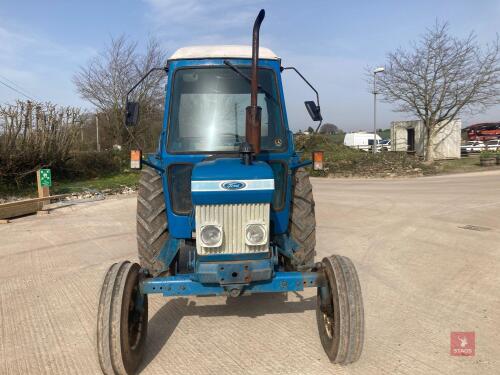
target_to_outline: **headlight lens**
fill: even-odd
[[[217,225],[206,225],[201,227],[200,233],[200,237],[203,247],[219,247],[222,243],[222,230],[221,226]]]
[[[267,235],[266,230],[264,225],[260,224],[248,224],[246,228],[246,241],[247,245],[253,245],[253,246],[266,244],[267,240]]]

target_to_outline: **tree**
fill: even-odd
[[[166,59],[165,55],[157,41],[153,39],[149,41],[144,54],[138,54],[137,49],[137,43],[129,41],[123,35],[115,39],[111,39],[111,43],[99,55],[92,59],[74,75],[73,81],[80,96],[94,105],[99,113],[100,129],[102,120],[104,126],[102,130],[107,130],[111,145],[115,143],[121,144],[131,142],[128,132],[123,128],[123,119],[126,93],[144,74],[154,67],[161,67],[165,65]],[[133,98],[140,103],[142,123],[148,119],[160,117],[163,92],[161,84],[160,84],[165,75],[152,73],[133,93]],[[138,127],[134,130],[137,136],[145,137],[145,132],[151,129],[148,123],[148,127]]]
[[[377,75],[377,89],[385,101],[396,105],[395,111],[413,114],[422,121],[425,129],[425,161],[434,160],[434,140],[436,135],[447,125],[466,111],[476,113],[498,102],[500,86],[499,44],[498,39],[482,48],[478,43],[474,33],[470,33],[466,38],[462,39],[450,35],[447,24],[441,24],[437,22],[435,26],[427,31],[419,41],[411,44],[411,49],[407,50],[401,48],[387,55],[387,61],[384,74]]]
[[[42,166],[58,169],[69,159],[72,150],[78,138],[82,116],[80,108],[58,106],[48,102],[44,103],[17,100],[15,104],[0,105],[0,184],[12,185],[16,183],[19,187],[26,178],[32,177],[34,172]]]
[[[319,131],[319,133],[324,134],[337,134],[342,132],[337,126],[331,123],[326,123],[322,125]]]
[[[314,130],[310,125],[307,130],[307,131],[309,134],[313,134],[314,132]]]

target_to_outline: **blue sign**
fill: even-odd
[[[221,184],[221,187],[226,190],[240,190],[246,187],[246,183],[241,181],[229,181]]]

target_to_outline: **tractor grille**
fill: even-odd
[[[197,241],[197,251],[199,255],[222,254],[239,254],[267,252],[269,248],[269,225],[270,205],[266,203],[260,203],[256,204],[239,204],[199,205],[195,206],[196,232],[196,237],[200,239],[200,226],[207,224],[218,224],[222,226],[223,234],[222,246],[215,248],[209,248],[201,246],[201,241]],[[245,242],[245,234],[246,224],[257,221],[265,224],[268,235],[268,241],[266,245],[252,246],[248,246]]]

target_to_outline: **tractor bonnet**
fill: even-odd
[[[274,176],[271,168],[266,162],[255,162],[251,165],[243,165],[239,159],[231,158],[220,158],[215,160],[202,162],[196,165],[193,170],[191,182],[192,198],[193,204],[216,204],[239,203],[271,203],[274,191]]]

